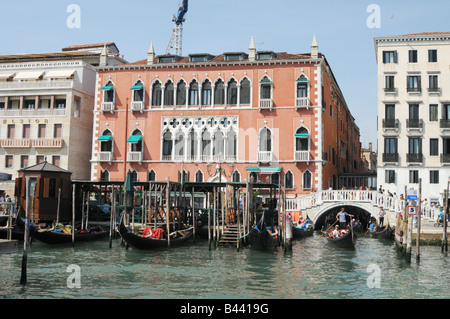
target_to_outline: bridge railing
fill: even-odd
[[[398,197],[389,196],[385,194],[381,194],[377,191],[357,190],[325,190],[323,191],[315,192],[308,195],[302,195],[295,198],[286,198],[286,211],[302,211],[323,205],[324,203],[331,202],[361,202],[370,203],[375,207],[382,208],[386,211],[390,211],[396,213],[403,212],[405,205],[405,201]],[[425,218],[435,220],[438,213],[438,208],[427,204],[422,206],[422,216]]]

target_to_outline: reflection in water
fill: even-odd
[[[246,248],[238,251],[234,248],[221,248],[209,250],[207,241],[202,241],[183,247],[150,251],[126,250],[117,239],[110,250],[108,241],[64,247],[56,247],[34,242],[28,256],[28,284],[23,287],[19,285],[22,253],[0,256],[0,298],[184,298],[207,298],[211,299],[224,298],[268,298],[272,299],[337,298],[448,298],[450,294],[450,280],[446,273],[450,258],[440,253],[440,247],[421,247],[421,264],[407,263],[398,253],[394,244],[362,236],[358,238],[355,249],[337,248],[329,245],[319,233],[312,237],[294,241],[291,252],[285,253],[282,249],[270,253],[255,251]],[[72,264],[80,265],[81,271],[81,289],[67,289],[67,267]],[[379,270],[380,288],[368,288],[368,277],[374,274],[368,270],[371,265],[376,265]]]

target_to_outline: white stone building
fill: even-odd
[[[0,185],[0,195],[13,195],[15,178],[19,169],[37,164],[45,160],[73,173],[72,178],[79,180],[90,180],[90,154],[91,148],[95,86],[97,73],[95,66],[116,65],[125,62],[118,54],[118,50],[114,43],[101,43],[92,45],[71,46],[56,53],[10,55],[0,56],[0,172],[3,180],[11,178],[9,182],[2,181]]]
[[[422,179],[422,199],[427,199],[428,203],[439,201],[442,204],[450,173],[450,32],[428,32],[424,33],[381,37],[374,38],[378,70],[378,187],[403,195],[405,188],[418,190],[418,181]]]

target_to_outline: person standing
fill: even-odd
[[[384,225],[384,217],[386,213],[383,208],[381,208],[379,214],[379,223],[381,227]]]
[[[338,213],[336,218],[339,220],[339,228],[341,229],[345,229],[347,226],[347,216],[354,217],[353,215],[349,214],[346,212],[344,207],[342,207],[340,212]]]

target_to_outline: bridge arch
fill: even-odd
[[[317,228],[321,229],[321,226],[325,225],[325,220],[327,216],[332,215],[336,215],[343,206],[349,214],[356,215],[358,220],[365,221],[369,217],[375,217],[378,221],[379,215],[379,208],[375,207],[370,203],[362,203],[348,202],[342,201],[344,202],[325,203],[319,207],[319,208],[316,212],[312,214],[310,212],[309,216],[313,221]]]

